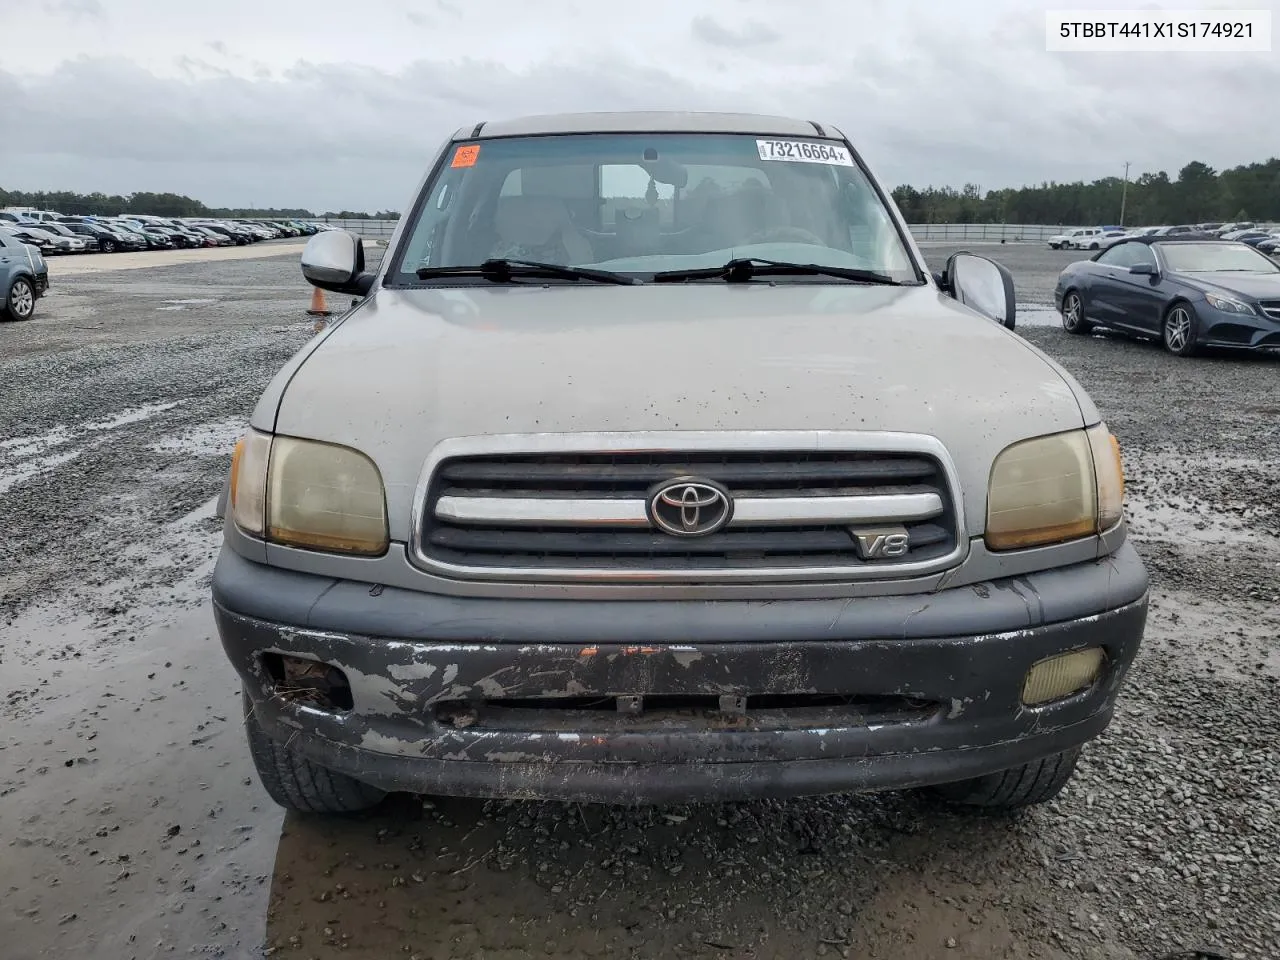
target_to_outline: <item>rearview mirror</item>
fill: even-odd
[[[1156,269],[1154,264],[1148,263],[1140,263],[1130,266],[1129,273],[1136,275],[1145,275],[1152,276],[1156,274]]]
[[[989,259],[962,252],[950,256],[942,275],[942,289],[963,304],[1012,330],[1015,326],[1016,306],[1014,286],[1011,273],[1001,265]]]
[[[685,188],[688,183],[688,169],[681,164],[666,158],[660,158],[652,160],[646,159],[641,163],[642,168],[657,182],[672,186],[676,188]]]
[[[301,256],[301,268],[305,279],[313,286],[336,293],[366,296],[373,285],[375,274],[365,272],[365,260],[362,240],[356,234],[343,230],[332,230],[315,234],[308,241]]]

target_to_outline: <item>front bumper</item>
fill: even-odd
[[[213,576],[214,610],[221,639],[265,731],[324,766],[388,790],[471,796],[621,802],[717,800],[906,788],[965,779],[1008,768],[1082,744],[1104,730],[1144,632],[1148,582],[1140,559],[1128,543],[1109,558],[1068,568],[914,597],[788,601],[577,601],[456,598],[307,575],[253,564],[224,547]],[[1096,684],[1068,698],[1035,709],[1021,705],[1022,680],[1033,663],[1058,653],[1094,645],[1104,648],[1107,666]],[[269,663],[277,654],[321,661],[344,671],[351,692],[349,710],[303,703],[279,696]],[[661,701],[654,712],[627,713],[613,702],[631,696]],[[746,714],[721,710],[739,696],[747,698]],[[841,706],[817,705],[823,696],[857,698]],[[470,722],[455,721],[462,706]]]
[[[1204,300],[1195,304],[1196,316],[1200,328],[1198,340],[1201,346],[1209,348],[1246,349],[1269,351],[1280,350],[1280,321],[1265,314],[1248,315],[1217,309]]]

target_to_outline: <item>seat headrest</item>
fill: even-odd
[[[556,233],[569,223],[570,219],[567,207],[561,199],[549,196],[518,196],[500,198],[495,217],[495,226],[499,237],[506,243],[535,248],[547,244]]]

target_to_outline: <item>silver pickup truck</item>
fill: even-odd
[[[234,452],[212,594],[221,643],[243,682],[249,745],[265,789],[280,805],[313,813],[360,810],[393,791],[466,796],[650,803],[924,788],[951,802],[1006,809],[1049,800],[1069,781],[1082,745],[1105,729],[1145,630],[1147,573],[1126,536],[1120,449],[1087,395],[1067,372],[1012,331],[1015,315],[1010,273],[985,258],[959,253],[933,275],[890,197],[844,134],[830,124],[745,114],[622,113],[536,117],[466,126],[441,146],[376,270],[367,270],[362,240],[342,230],[314,235],[301,258],[307,281],[357,301],[277,373]]]

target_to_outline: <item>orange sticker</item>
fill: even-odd
[[[480,149],[479,145],[460,146],[456,151],[451,164],[452,168],[461,168],[474,166],[478,158]]]

